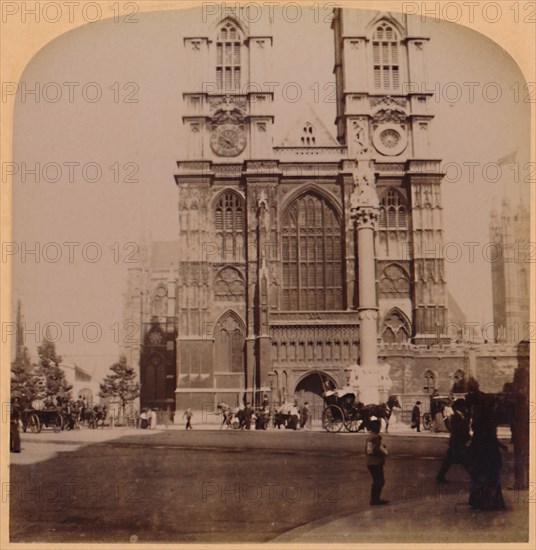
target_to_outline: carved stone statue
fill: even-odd
[[[368,148],[366,143],[367,139],[365,129],[365,123],[358,121],[353,121],[354,140],[356,144],[356,155],[363,155],[368,152]]]
[[[379,201],[376,190],[375,177],[373,172],[367,162],[357,161],[356,166],[353,172],[354,186],[350,199],[350,206],[352,210],[364,207],[379,208]]]

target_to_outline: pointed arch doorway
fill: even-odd
[[[324,401],[322,396],[325,391],[332,390],[340,387],[332,376],[322,371],[316,370],[309,372],[300,378],[295,386],[294,395],[301,407],[307,401],[313,418],[313,422],[317,422],[321,419],[324,408]]]

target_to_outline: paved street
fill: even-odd
[[[332,541],[390,540],[389,527],[411,540],[445,540],[524,540],[526,533],[527,496],[504,490],[510,511],[480,513],[476,533],[461,529],[452,531],[451,520],[467,517],[467,474],[458,466],[454,466],[447,476],[457,482],[446,486],[437,485],[434,479],[448,439],[430,434],[417,435],[391,434],[384,436],[390,450],[383,496],[391,501],[390,506],[371,509],[368,504],[370,479],[363,454],[365,434],[278,431],[254,432],[203,430],[187,432],[175,429],[156,431],[105,429],[60,433],[23,434],[23,454],[12,455],[11,478],[11,541],[16,542],[151,542],[266,542],[277,538],[281,541]],[[512,455],[505,454],[504,486],[511,484]],[[355,513],[366,519],[360,532],[352,527]],[[383,518],[381,540],[373,526],[375,516]],[[442,515],[433,520],[434,509],[452,510],[453,516]],[[40,446],[43,452],[36,460],[29,459]],[[487,528],[498,523],[502,526],[498,531]],[[89,438],[90,445],[81,444]]]

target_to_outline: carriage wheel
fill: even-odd
[[[430,430],[432,426],[432,418],[430,413],[425,413],[423,416],[423,428],[426,430]]]
[[[344,425],[347,431],[354,433],[357,433],[359,430],[363,421],[361,418],[357,417],[358,418],[352,417],[350,418],[346,418],[344,421]]]
[[[52,419],[52,421],[53,431],[56,433],[60,432],[63,428],[63,418],[60,413],[56,413]]]
[[[344,423],[344,414],[341,408],[335,405],[330,405],[323,411],[322,418],[322,425],[325,430],[333,433],[338,432],[341,430]]]
[[[32,413],[29,417],[28,424],[31,432],[34,433],[39,433],[41,430],[41,424],[38,415],[34,413]]]

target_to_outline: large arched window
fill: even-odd
[[[398,90],[400,86],[399,44],[399,40],[395,28],[390,23],[382,22],[376,28],[373,37],[372,45],[373,49],[373,76],[374,88],[380,90],[389,91]]]
[[[228,21],[221,27],[217,37],[216,46],[216,79],[218,87],[222,91],[239,91],[241,84],[241,38],[237,26],[232,22]]]
[[[337,310],[343,308],[343,296],[342,291],[343,269],[341,253],[341,225],[335,211],[328,201],[314,193],[310,192],[295,200],[283,218],[282,229],[282,257],[283,281],[282,310]]]
[[[216,205],[215,212],[215,228],[217,237],[221,252],[222,262],[236,262],[243,261],[244,229],[244,203],[241,197],[232,191],[228,191],[221,196]]]
[[[379,229],[403,230],[407,229],[407,214],[406,201],[400,192],[394,188],[390,187],[383,194],[380,203]]]
[[[425,393],[433,393],[433,392],[436,388],[436,378],[434,373],[430,369],[426,369],[424,373],[423,378],[423,389]]]
[[[215,348],[215,371],[227,373],[244,373],[244,353],[245,339],[244,330],[241,322],[234,312],[227,312],[217,323],[214,330]]]

